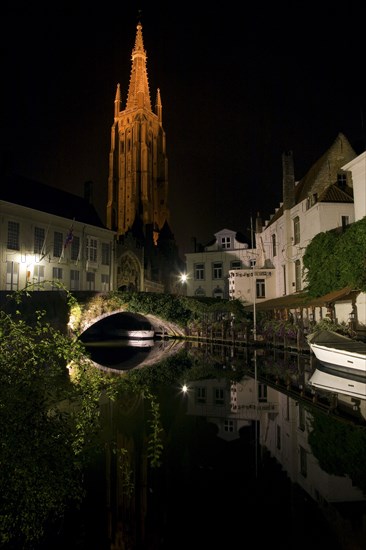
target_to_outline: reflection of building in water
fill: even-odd
[[[329,474],[322,469],[308,442],[313,416],[309,407],[311,399],[306,402],[301,399],[299,390],[297,400],[252,377],[246,376],[238,383],[230,383],[227,379],[203,380],[190,383],[187,408],[187,415],[206,416],[208,421],[215,424],[218,429],[218,436],[229,441],[239,437],[239,430],[244,426],[250,426],[257,421],[259,426],[259,443],[262,449],[267,449],[282,467],[293,483],[297,484],[321,506],[342,503],[365,503],[366,499],[361,490],[354,486],[350,477]],[[338,395],[338,404],[347,402],[351,397]],[[366,401],[357,400],[361,410],[366,405]],[[356,403],[349,401],[350,406],[354,409]],[[332,418],[335,423],[340,419]]]
[[[320,466],[308,442],[313,416],[308,407],[303,404],[301,400],[296,400],[278,391],[278,415],[265,418],[266,424],[261,424],[261,444],[265,446],[283,467],[293,482],[301,486],[315,501],[331,503],[365,501],[365,498],[361,490],[354,486],[350,478],[346,476],[337,476],[326,473]]]
[[[253,422],[260,421],[269,414],[276,414],[279,410],[275,391],[270,388],[265,384],[256,381],[252,378],[245,376],[240,383],[231,383],[226,379],[202,380],[190,383],[189,387],[188,408],[188,414],[196,416],[203,416],[218,427],[218,436],[228,441],[239,438],[239,430],[246,426],[251,426]]]

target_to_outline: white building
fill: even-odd
[[[303,264],[302,260],[307,246],[316,234],[337,228],[341,228],[355,221],[354,204],[351,173],[344,170],[343,165],[356,157],[356,154],[343,134],[339,134],[332,146],[310,169],[300,181],[295,181],[293,157],[291,153],[283,153],[283,202],[272,218],[261,227],[258,222],[256,226],[256,244],[261,256],[260,265],[272,265],[276,271],[276,296],[278,297],[304,291]]]
[[[58,282],[69,290],[108,291],[114,289],[114,232],[105,228],[89,200],[18,176],[8,176],[3,178],[0,194],[0,237],[1,251],[0,274],[0,290],[13,291],[29,287],[30,290],[50,290],[58,288]],[[91,192],[90,186],[85,189]]]
[[[345,165],[343,166],[343,170],[352,172],[352,176],[354,200],[354,221],[358,221],[366,216],[366,152],[364,152]]]
[[[186,265],[187,271],[186,290],[187,296],[202,296],[229,299],[229,272],[232,270],[244,270],[248,273],[252,273],[251,268],[255,263],[256,255],[256,251],[250,248],[244,237],[237,232],[227,229],[223,229],[215,234],[215,239],[200,251],[186,254]]]
[[[295,180],[292,153],[284,153],[283,158],[283,201],[272,217],[263,224],[259,218],[256,221],[256,247],[257,259],[256,268],[258,274],[254,274],[257,283],[256,304],[259,307],[296,309],[296,296],[301,297],[306,289],[304,284],[303,257],[307,246],[318,233],[344,227],[366,216],[366,192],[365,153],[357,157],[355,152],[344,135],[340,133],[332,145],[299,182]],[[316,320],[326,315],[328,307],[332,299],[337,322],[348,322],[356,309],[358,322],[362,324],[366,324],[366,307],[365,294],[346,289],[344,293],[336,293],[328,300],[315,300],[310,308],[302,307],[302,314]],[[253,297],[249,282],[245,284],[245,277],[240,278],[241,272],[234,273],[230,272],[230,297],[249,300]],[[260,288],[264,289],[265,296],[260,297]]]

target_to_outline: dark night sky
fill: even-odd
[[[363,14],[352,8],[352,2],[322,11],[318,4],[284,8],[279,5],[247,9],[243,3],[241,12],[212,4],[209,8],[188,2],[164,7],[163,2],[120,2],[93,5],[79,2],[76,8],[58,1],[57,8],[22,2],[2,8],[1,55],[2,74],[1,125],[1,152],[7,162],[10,158],[14,172],[81,195],[85,181],[93,180],[95,204],[103,221],[105,217],[109,148],[116,87],[119,81],[124,108],[128,88],[138,9],[142,9],[143,34],[152,104],[159,86],[161,92],[169,165],[169,201],[171,213],[170,225],[183,255],[191,250],[193,237],[204,245],[213,238],[213,234],[223,228],[249,233],[250,217],[258,212],[267,220],[282,199],[282,152],[293,150],[296,179],[300,179],[335,140],[339,132],[344,133],[358,154],[365,150],[365,47]]]

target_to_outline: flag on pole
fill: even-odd
[[[65,242],[64,245],[64,249],[66,249],[69,244],[73,241],[73,225],[72,225],[69,230],[66,236]]]

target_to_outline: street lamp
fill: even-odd
[[[186,285],[187,283],[188,277],[187,273],[184,272],[179,275],[179,281],[181,285],[182,290],[182,294],[184,294],[185,296],[187,289]]]

